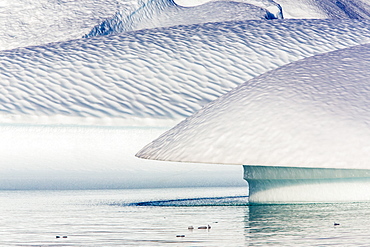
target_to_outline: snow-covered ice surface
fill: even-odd
[[[0,3],[0,32],[1,36],[0,43],[0,50],[4,50],[68,40],[80,38],[85,35],[91,36],[116,33],[132,30],[165,26],[182,25],[218,21],[275,18],[294,18],[298,19],[307,18],[355,18],[370,18],[370,4],[368,0],[355,1],[349,0],[335,1],[329,0],[325,1],[289,0],[227,0],[223,1],[197,0],[186,1],[182,0],[143,0],[139,1],[117,0],[100,1],[92,0],[79,0],[75,1],[67,0],[62,1],[50,0],[23,1],[19,0],[5,0]]]
[[[143,30],[120,35],[96,37],[0,52],[0,123],[6,123],[116,125],[168,126],[185,117],[189,116],[204,105],[249,79],[270,70],[305,57],[368,42],[370,41],[370,21],[344,20],[277,20],[273,21],[252,21],[213,23],[157,29]]]
[[[11,49],[24,46],[39,45],[51,42],[63,41],[80,38],[95,25],[102,22],[105,19],[113,15],[119,9],[124,7],[126,3],[121,3],[117,6],[120,1],[114,0],[104,0],[106,1],[95,0],[5,0],[0,1],[0,50]]]
[[[252,19],[276,19],[282,17],[281,9],[270,2],[267,4],[262,1],[252,1],[255,5],[238,1],[212,1],[198,5],[185,7],[177,5],[173,0],[148,0],[134,10],[128,16],[126,12],[119,11],[112,17],[107,19],[92,29],[85,37],[114,34],[135,30],[159,27],[166,27],[178,25],[184,25],[197,24],[211,22],[236,21]]]
[[[238,0],[232,1],[228,0],[224,1],[208,0],[179,1],[167,0],[149,0],[141,2],[140,6],[135,6],[128,16],[126,11],[119,11],[114,15],[93,28],[85,37],[114,34],[147,28],[161,27],[179,25],[185,25],[209,22],[254,19],[279,19],[283,18],[304,19],[370,19],[370,0],[364,0],[355,1],[351,0],[328,0],[324,1],[320,0],[257,0]]]
[[[271,13],[277,13],[275,10],[281,8],[283,13],[283,18],[309,19],[342,18],[370,18],[370,0],[296,0],[234,0],[237,2],[242,2],[251,4],[266,9],[270,10]],[[185,6],[193,6],[206,3],[212,1],[219,1],[217,0],[174,0],[178,5]]]
[[[289,0],[275,0],[276,3],[280,4],[283,10],[284,19],[285,18],[304,19],[308,18],[319,19],[323,19],[327,18],[332,19],[340,19],[344,18],[359,19],[365,18],[368,19],[370,18],[370,0],[359,0],[355,1],[351,0]]]
[[[299,167],[369,169],[370,149],[370,112],[368,107],[370,103],[370,86],[369,82],[370,72],[370,44],[365,44],[307,58],[266,73],[245,83],[208,105],[167,132],[147,146],[137,154],[138,157],[162,160],[211,163]]]
[[[2,0],[0,4],[0,50],[4,50],[68,40],[81,38],[90,32],[90,36],[101,34],[116,33],[124,31],[155,27],[216,21],[237,20],[269,18],[281,16],[281,12],[276,3],[270,0],[244,0],[207,3],[209,1],[179,2],[187,7],[179,6],[171,0],[143,0],[139,1],[119,0],[109,0],[105,1],[93,0],[33,0]]]

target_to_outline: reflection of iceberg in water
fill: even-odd
[[[250,80],[219,99],[209,104],[201,110],[158,138],[139,152],[138,156],[143,158],[178,161],[245,165],[245,178],[250,184],[250,202],[307,201],[357,200],[370,200],[366,187],[369,188],[370,131],[369,88],[370,45],[362,45],[311,57],[290,64]]]
[[[133,203],[128,204],[125,206],[149,206],[151,207],[155,206],[160,207],[196,207],[203,206],[201,207],[208,206],[244,206],[248,205],[248,196],[231,196],[227,197],[216,197],[196,198],[176,199],[170,200],[148,201]]]
[[[363,203],[319,203],[301,204],[255,205],[246,207],[244,221],[246,241],[251,246],[305,246],[309,245],[324,246],[361,246],[368,241],[366,237],[362,238],[364,232],[368,232],[369,218],[364,216],[369,208],[369,203],[365,202]],[[340,223],[340,226],[334,226],[334,222]],[[357,238],[353,236],[359,234]]]

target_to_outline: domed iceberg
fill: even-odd
[[[141,150],[137,156],[142,158],[173,161],[244,165],[245,179],[250,183],[250,202],[355,200],[369,200],[368,189],[370,173],[370,111],[368,107],[370,103],[370,86],[369,82],[370,72],[370,45],[366,44],[311,57],[286,65],[250,80],[211,103],[164,134]]]

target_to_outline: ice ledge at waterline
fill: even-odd
[[[364,201],[370,201],[370,196],[369,190],[370,186],[370,170],[356,169],[341,169],[309,168],[280,167],[264,166],[250,166],[244,165],[244,179],[248,181],[250,195],[249,200],[250,204],[259,203],[305,202]]]
[[[355,180],[368,176],[370,153],[370,111],[368,107],[370,103],[370,84],[368,78],[370,78],[370,43],[311,57],[287,65],[254,78],[207,105],[199,111],[159,137],[140,151],[136,156],[144,158],[172,161],[230,164],[255,165],[271,167],[326,168],[336,172],[335,169],[359,169],[364,171],[356,171]],[[281,179],[273,179],[267,178],[251,179],[247,174],[246,178],[251,184],[250,194],[252,199],[264,192],[265,194],[255,201],[269,201],[272,195],[279,197],[284,201],[291,201],[295,198],[285,198],[281,196],[295,193],[289,191],[291,183],[297,189],[314,195],[320,184],[325,183],[323,188],[332,186],[332,193],[336,185],[351,188],[362,187],[355,183],[352,172],[348,170],[343,176],[324,178],[318,175],[308,179],[297,178]],[[270,195],[266,195],[271,188],[275,188]],[[368,188],[368,182],[361,184]],[[339,194],[345,193],[336,188]],[[310,182],[309,188],[305,182]],[[344,180],[351,182],[345,184]],[[323,200],[328,199],[323,195]]]

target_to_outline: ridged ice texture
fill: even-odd
[[[263,4],[259,2],[263,7],[256,6],[252,4],[244,3],[236,1],[213,1],[196,6],[188,7],[183,7],[178,5],[172,0],[145,0],[138,7],[129,14],[125,11],[117,12],[112,18],[108,18],[100,24],[94,27],[85,37],[104,35],[116,34],[129,31],[160,27],[168,27],[178,25],[186,25],[213,22],[233,21],[267,19],[276,19],[282,17],[281,10],[275,5],[271,6],[271,2],[268,6],[274,14],[267,10]]]
[[[318,19],[322,18],[339,19],[348,18],[355,19],[370,18],[370,0],[274,0],[281,6],[283,10],[284,18],[296,18],[300,19],[307,18],[314,18]]]
[[[370,42],[370,21],[293,20],[282,21],[253,21],[216,23],[139,31],[117,36],[105,36],[51,44],[43,46],[19,49],[0,53],[0,122],[4,123],[87,124],[95,123],[104,124],[133,124],[136,120],[146,125],[151,124],[153,120],[174,120],[189,116],[206,104],[224,94],[243,82],[267,71],[299,59],[317,54],[363,43]]]
[[[235,0],[238,2],[245,2],[266,9],[277,16],[279,16],[277,9],[282,9],[282,14],[284,18],[303,19],[341,19],[346,18],[355,19],[370,18],[370,0]],[[188,5],[190,6],[207,2],[207,0],[177,0],[175,3]]]
[[[117,10],[125,7],[129,3],[124,3],[119,0],[70,0],[66,1],[54,0],[0,0],[0,50],[13,49],[18,47],[22,47],[34,45],[40,45],[51,42],[65,41],[82,37],[87,32],[96,24],[113,15]]]
[[[138,157],[163,160],[212,163],[301,167],[369,169],[370,151],[370,107],[370,43],[304,59],[264,74],[243,84],[205,107],[167,132],[147,146],[137,154]]]
[[[284,18],[303,19],[342,19],[344,18],[359,19],[363,18],[368,19],[370,18],[370,0],[235,0],[238,2],[244,2],[267,9],[276,16],[279,16],[277,9],[282,9],[282,14]],[[207,2],[213,0],[175,0],[176,3],[180,5],[191,6]]]

